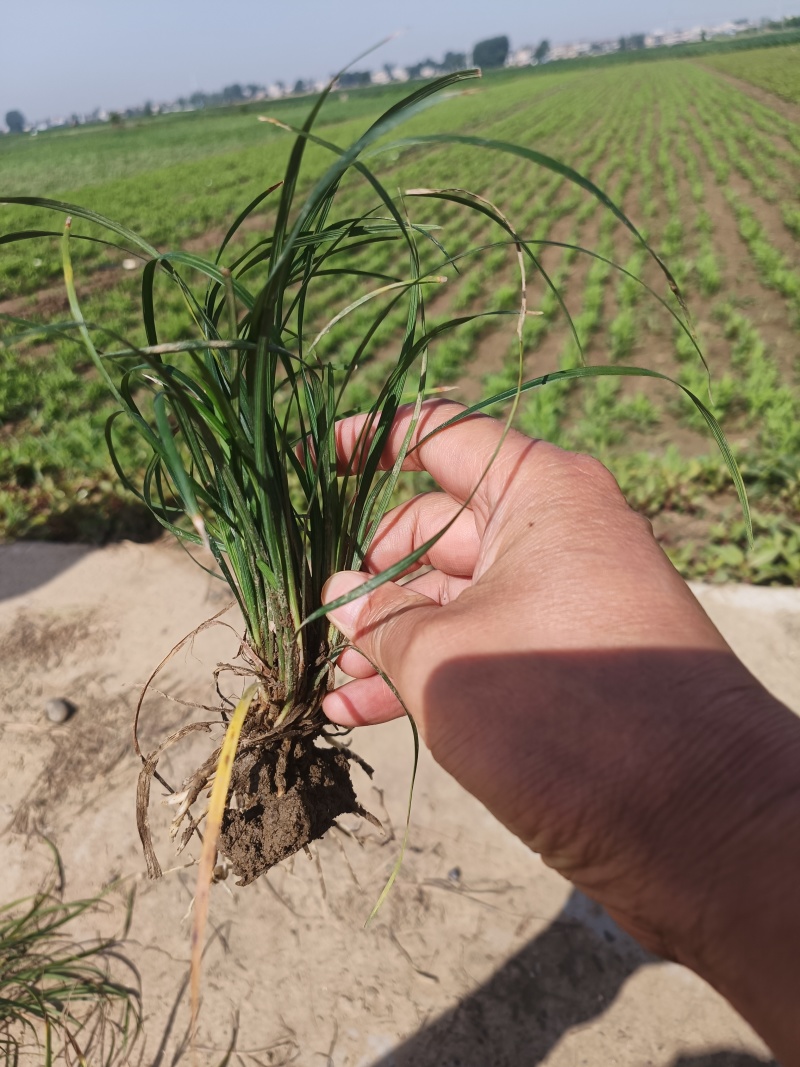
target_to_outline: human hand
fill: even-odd
[[[402,713],[392,693],[367,660],[375,663],[391,678],[436,760],[552,866],[597,900],[649,949],[686,961],[720,987],[748,1014],[724,949],[738,905],[727,886],[744,887],[754,854],[788,828],[783,797],[798,795],[798,720],[765,692],[736,658],[656,543],[648,522],[630,510],[610,473],[596,461],[510,431],[468,507],[459,513],[503,437],[501,423],[476,415],[422,440],[461,409],[450,402],[428,402],[423,409],[404,468],[428,470],[443,490],[411,500],[386,516],[366,558],[365,571],[378,574],[458,517],[421,562],[433,568],[402,585],[389,583],[331,613],[331,619],[358,648],[343,652],[340,666],[355,679],[326,696],[324,708],[331,720],[346,725],[380,722]],[[347,465],[364,419],[355,416],[337,427],[339,461]],[[323,593],[328,603],[366,581],[367,573],[334,575]],[[382,464],[392,465],[412,417],[407,409],[396,420]]]

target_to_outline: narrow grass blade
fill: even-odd
[[[191,1035],[194,1042],[199,1015],[201,970],[204,936],[208,912],[209,894],[217,851],[217,846],[236,752],[242,728],[257,687],[252,685],[244,692],[231,716],[220,753],[210,799],[200,860],[195,895],[191,942]]]
[[[471,135],[451,134],[434,134],[406,138],[382,145],[365,154],[366,157],[383,153],[396,152],[405,147],[446,144],[460,144],[515,155],[563,177],[591,194],[619,220],[634,236],[659,266],[683,310],[689,315],[681,292],[672,274],[661,258],[646,240],[634,224],[606,193],[591,181],[569,166],[539,151],[499,140]]]

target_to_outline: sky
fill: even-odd
[[[660,28],[666,30],[718,23],[730,18],[778,17],[792,13],[776,0],[607,0],[602,4],[585,0],[561,0],[557,3],[528,0],[300,0],[104,0],[27,0],[21,3],[4,3],[0,36],[0,120],[11,109],[21,110],[29,121],[103,108],[110,110],[187,96],[196,90],[213,91],[235,82],[264,84],[325,77],[392,32],[404,31],[360,66],[376,68],[385,62],[406,64],[443,56],[445,50],[469,52],[477,40],[506,33],[514,48],[548,38],[551,43],[608,38]]]

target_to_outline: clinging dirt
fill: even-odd
[[[280,748],[264,748],[242,752],[235,760],[226,810],[222,824],[219,846],[222,853],[228,858],[241,885],[247,885],[268,869],[324,835],[341,815],[352,813],[362,814],[363,810],[357,802],[349,774],[349,758],[343,751],[318,748],[312,738],[286,738]]]

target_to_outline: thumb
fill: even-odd
[[[370,592],[328,613],[329,620],[370,660],[400,686],[403,666],[411,667],[410,647],[438,607],[430,599],[392,582],[388,581]],[[330,603],[351,592],[367,582],[372,576],[361,572],[344,571],[333,574],[322,590],[322,603]]]

